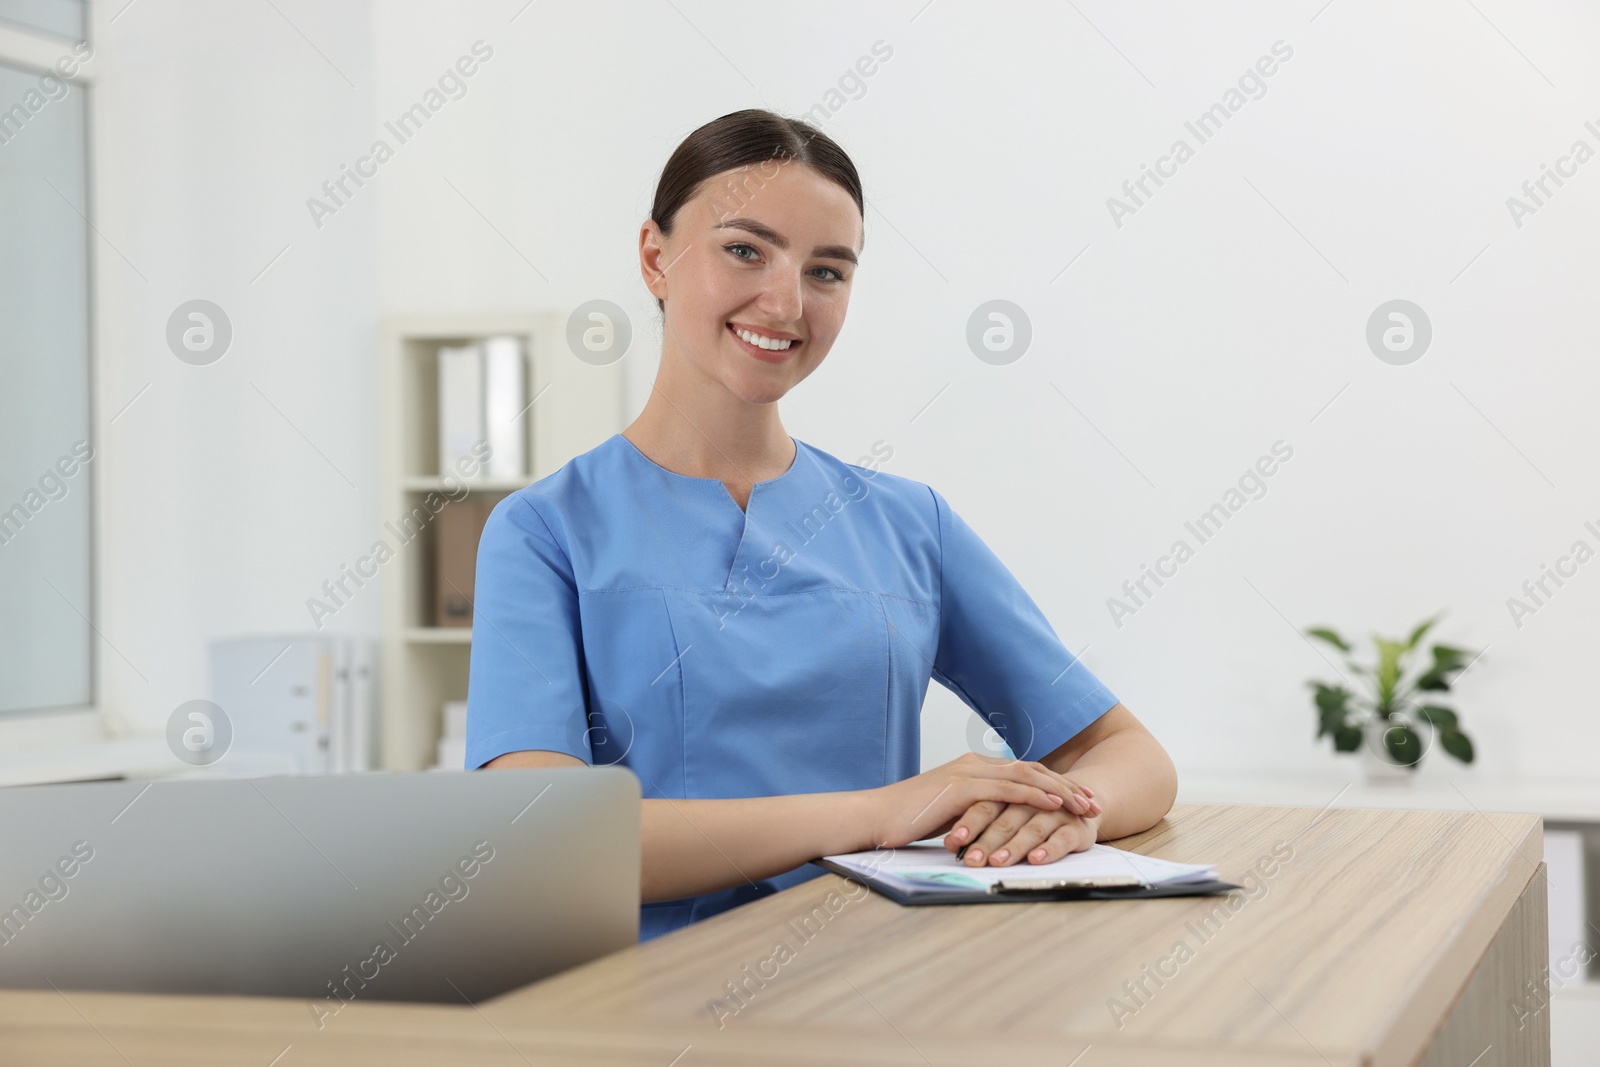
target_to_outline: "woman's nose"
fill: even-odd
[[[776,269],[770,275],[759,302],[764,313],[772,317],[775,321],[789,323],[799,321],[803,310],[803,298],[802,281],[799,269]]]

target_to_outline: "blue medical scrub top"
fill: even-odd
[[[786,473],[754,484],[743,511],[720,481],[663,469],[618,433],[548,476],[500,501],[489,516],[478,549],[467,725],[467,769],[517,750],[556,750],[594,764],[621,763],[637,774],[644,797],[728,798],[870,789],[913,776],[920,771],[920,714],[930,677],[937,678],[990,724],[1019,759],[1036,760],[1068,741],[1118,700],[1064,645],[1018,581],[936,490],[917,481],[845,462],[801,441]],[[809,862],[777,877],[687,899],[641,905],[641,941],[825,873]]]

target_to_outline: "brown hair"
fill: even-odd
[[[650,217],[665,235],[670,235],[678,210],[695,195],[704,181],[724,172],[774,160],[800,162],[850,192],[864,220],[864,197],[858,173],[848,155],[821,130],[802,120],[785,117],[763,109],[745,109],[722,116],[695,129],[677,146],[664,167],[657,186]],[[657,299],[658,309],[664,310],[664,301]]]

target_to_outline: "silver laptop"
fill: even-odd
[[[637,942],[640,903],[639,784],[623,767],[570,768],[61,784],[0,788],[0,987],[276,995],[311,998],[329,1014],[356,999],[477,1002]]]

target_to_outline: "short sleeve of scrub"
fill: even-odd
[[[937,491],[930,488],[936,507],[941,548],[941,590],[938,649],[933,666],[934,676],[982,717],[1020,760],[1037,760],[1065,743],[1117,703],[1115,695],[1063,645],[1041,610],[999,558]]]
[[[478,549],[474,607],[473,648],[470,659],[467,743],[469,769],[509,751],[540,750],[563,752],[592,764],[577,590],[570,563],[529,496],[515,493],[496,504],[484,526]],[[514,714],[510,705],[498,696],[518,693]]]

